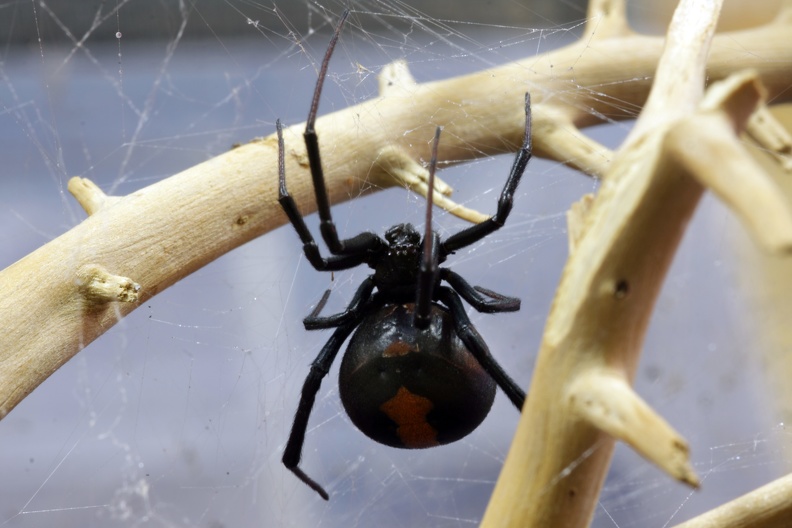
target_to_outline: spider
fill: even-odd
[[[323,257],[286,186],[282,125],[276,121],[279,167],[279,203],[302,241],[305,257],[317,271],[338,271],[366,264],[374,271],[363,281],[345,310],[337,314],[320,316],[331,291],[327,290],[313,311],[304,320],[305,330],[336,329],[313,362],[304,384],[282,460],[286,468],[327,501],[329,494],[299,467],[309,418],[322,381],[347,338],[353,334],[343,358],[339,378],[340,398],[350,419],[365,435],[385,445],[404,448],[423,448],[450,443],[467,435],[483,421],[492,405],[497,385],[520,411],[526,395],[490,354],[488,347],[467,316],[461,298],[481,313],[519,311],[521,301],[468,283],[461,275],[439,265],[451,254],[478,241],[503,226],[512,208],[514,194],[531,156],[531,119],[529,94],[525,99],[525,137],[498,201],[496,214],[483,222],[460,231],[443,241],[432,229],[432,199],[440,126],[435,132],[430,163],[425,232],[422,236],[409,222],[389,227],[383,238],[367,230],[349,239],[339,239],[326,191],[315,124],[319,100],[329,61],[348,12],[344,12],[333,34],[321,66],[304,134],[319,216],[321,235],[332,255]]]

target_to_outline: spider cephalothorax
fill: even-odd
[[[395,225],[385,232],[385,239],[387,243],[385,250],[378,254],[378,258],[370,266],[375,270],[374,280],[378,290],[400,289],[409,288],[414,292],[416,283],[418,279],[421,253],[421,237],[417,230],[409,223]]]
[[[479,312],[491,313],[517,311],[521,301],[471,284],[458,274],[440,266],[449,255],[480,240],[503,226],[512,206],[514,193],[531,156],[530,97],[525,95],[525,140],[517,155],[498,202],[496,214],[483,222],[463,230],[442,241],[431,228],[432,193],[440,129],[436,130],[432,146],[425,232],[422,236],[410,223],[397,224],[386,231],[384,239],[367,230],[352,238],[340,240],[332,218],[314,126],[323,82],[335,43],[348,12],[344,12],[323,60],[304,134],[323,239],[332,255],[323,257],[286,186],[283,137],[280,121],[276,123],[279,151],[279,202],[302,241],[306,258],[317,271],[337,271],[367,264],[375,271],[361,283],[345,311],[327,316],[320,315],[329,295],[329,289],[303,323],[307,330],[335,328],[333,333],[312,364],[304,385],[283,458],[283,464],[327,501],[328,493],[299,468],[308,421],[319,387],[348,336],[353,335],[342,361],[339,379],[341,400],[352,422],[369,437],[386,445],[405,448],[423,448],[449,443],[464,437],[479,425],[490,410],[497,385],[517,408],[521,410],[526,395],[490,354],[489,349],[466,314],[462,298]]]

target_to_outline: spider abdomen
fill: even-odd
[[[364,434],[385,445],[403,448],[426,448],[459,440],[471,432],[484,420],[492,405],[497,385],[467,349],[455,333],[451,316],[443,307],[433,304],[430,327],[421,331],[413,325],[413,304],[384,306],[363,320],[351,339],[341,365],[339,384],[342,402],[351,420]]]

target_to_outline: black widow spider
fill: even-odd
[[[467,435],[483,421],[492,405],[497,384],[519,410],[523,406],[525,394],[492,357],[487,346],[466,313],[460,297],[480,312],[490,313],[518,311],[521,300],[472,285],[455,272],[439,266],[451,254],[478,241],[503,226],[512,208],[514,194],[531,155],[531,120],[529,95],[525,99],[525,136],[498,202],[496,214],[482,223],[466,228],[443,241],[432,229],[431,208],[440,127],[436,130],[432,150],[424,237],[409,223],[397,224],[386,231],[384,239],[369,231],[341,241],[334,224],[326,191],[315,124],[319,100],[329,62],[348,11],[343,12],[322,62],[304,134],[320,221],[321,234],[332,255],[324,258],[286,187],[282,125],[276,121],[279,153],[279,203],[302,241],[305,256],[317,271],[334,271],[348,269],[365,263],[375,271],[361,283],[345,311],[333,315],[319,316],[330,294],[328,289],[312,312],[303,320],[306,330],[336,328],[312,364],[306,379],[282,461],[286,467],[327,501],[329,494],[299,468],[308,421],[318,391],[343,343],[356,328],[342,361],[339,378],[339,394],[349,418],[367,436],[390,447],[421,448],[450,443]]]

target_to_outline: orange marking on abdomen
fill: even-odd
[[[409,344],[402,341],[396,341],[391,344],[383,351],[382,356],[386,358],[403,356],[408,354],[414,352],[413,347]]]
[[[428,399],[412,393],[403,386],[398,389],[395,396],[381,405],[379,409],[397,424],[397,434],[406,448],[425,448],[440,445],[437,439],[437,431],[427,422],[426,417],[433,408],[433,403]]]

